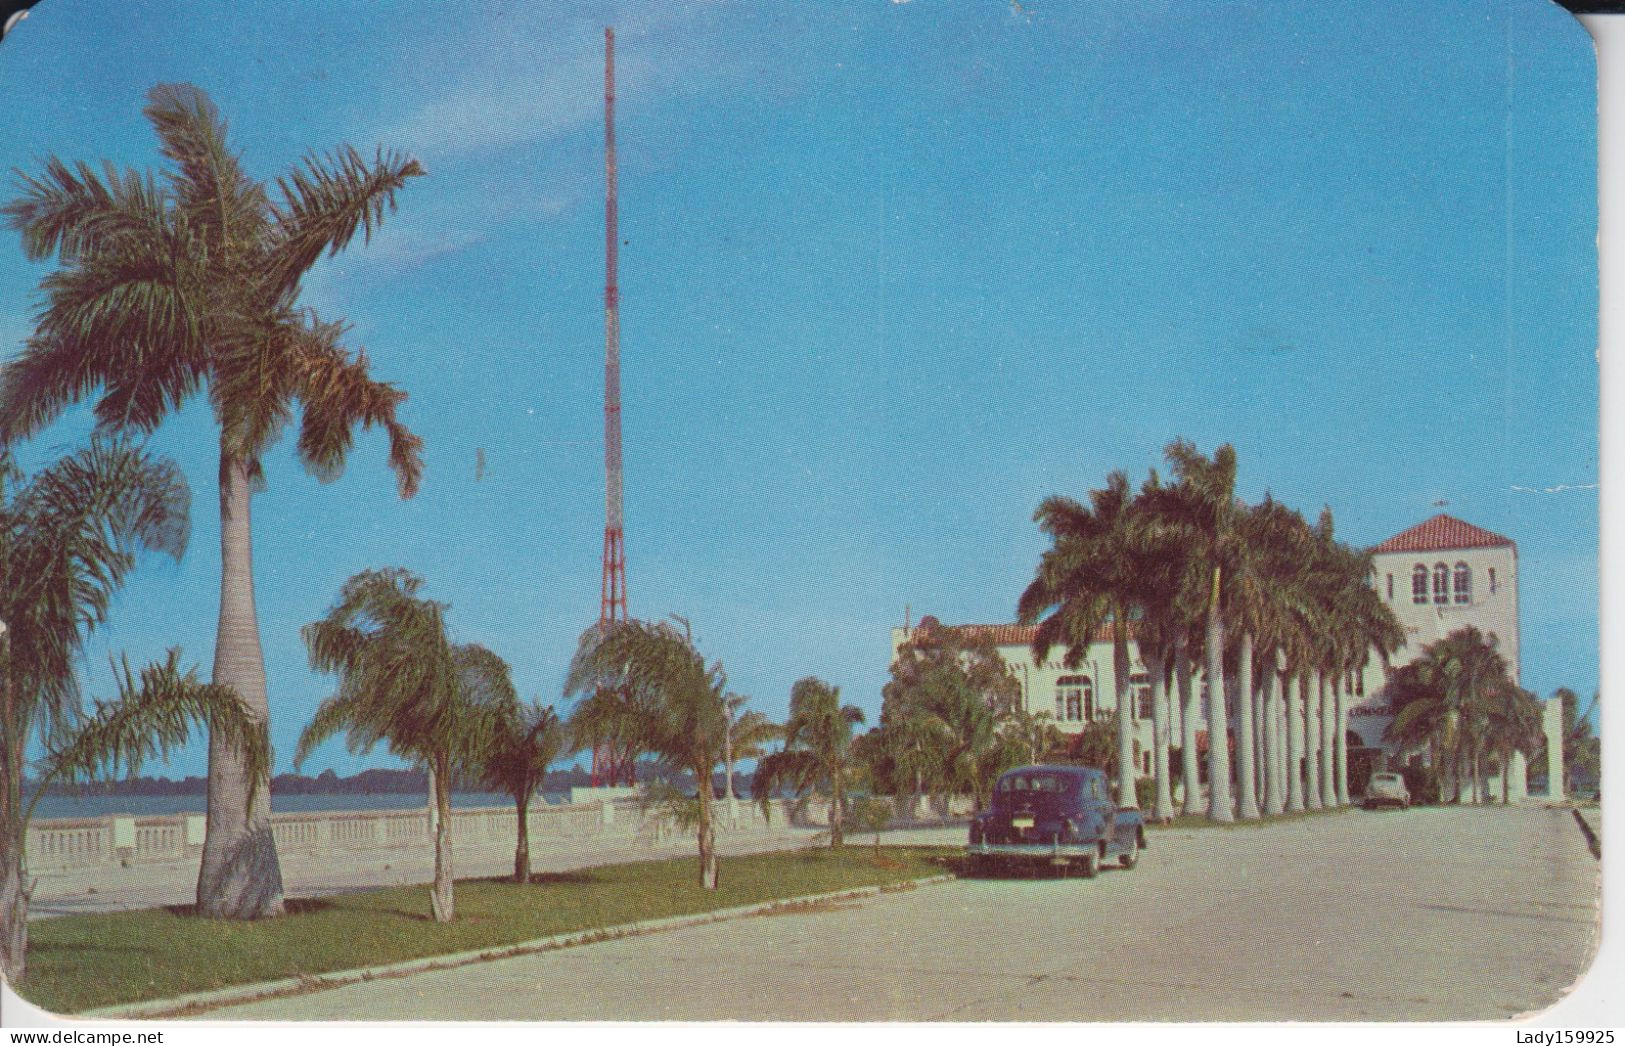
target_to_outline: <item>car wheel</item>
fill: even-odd
[[[1134,833],[1129,848],[1120,858],[1120,866],[1125,870],[1135,868],[1139,858],[1139,840],[1138,833]]]

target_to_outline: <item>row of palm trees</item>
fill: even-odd
[[[1174,481],[1166,483],[1154,470],[1137,491],[1119,470],[1083,502],[1060,496],[1045,499],[1034,516],[1051,543],[1018,603],[1018,621],[1037,626],[1032,650],[1041,662],[1058,645],[1068,666],[1079,665],[1098,632],[1109,632],[1113,650],[1120,803],[1135,804],[1129,642],[1134,640],[1149,677],[1153,715],[1154,819],[1174,817],[1169,751],[1173,747],[1171,693],[1179,698],[1185,812],[1223,822],[1348,804],[1347,727],[1349,680],[1375,655],[1384,662],[1403,643],[1404,631],[1370,584],[1370,555],[1337,540],[1329,508],[1313,524],[1268,496],[1251,506],[1236,497],[1237,457],[1227,444],[1208,457],[1182,439],[1164,450]],[[1202,704],[1191,682],[1200,670],[1206,692],[1208,787],[1205,805],[1197,762]]]

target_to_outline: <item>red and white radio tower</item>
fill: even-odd
[[[623,481],[621,428],[618,290],[617,182],[614,125],[614,29],[605,28],[606,263],[605,314],[606,324],[605,411],[606,520],[602,565],[600,624],[628,619],[626,588],[622,487]],[[593,784],[633,783],[630,760],[618,760],[618,753],[608,750],[594,749],[592,774]]]

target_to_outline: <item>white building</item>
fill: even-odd
[[[1419,657],[1424,647],[1469,624],[1496,638],[1498,651],[1507,662],[1514,683],[1520,676],[1516,545],[1512,540],[1442,513],[1375,546],[1373,582],[1406,631],[1406,644],[1389,659],[1394,669]],[[1031,645],[1037,627],[1001,624],[944,626],[933,617],[925,617],[917,628],[950,627],[967,638],[991,640],[1018,680],[1024,705],[1030,712],[1047,711],[1064,734],[1080,734],[1089,720],[1107,717],[1115,708],[1115,679],[1109,628],[1098,631],[1077,669],[1064,666],[1065,647],[1056,646],[1042,664],[1034,659]],[[1351,763],[1393,756],[1381,737],[1392,717],[1386,714],[1384,665],[1374,654],[1363,671],[1349,680],[1348,745]],[[1143,775],[1151,772],[1153,736],[1150,679],[1131,639],[1130,653],[1133,726],[1137,766]],[[1560,731],[1561,710],[1548,701],[1546,711],[1550,780],[1561,790],[1561,745],[1552,743]],[[1199,670],[1192,680],[1204,712],[1197,725],[1202,746],[1206,744],[1206,686]],[[1522,754],[1514,758],[1509,787],[1515,797],[1522,797],[1525,772]],[[1176,748],[1181,736],[1179,700],[1174,694],[1169,737]],[[907,627],[892,629],[893,656],[914,630]],[[1491,777],[1492,794],[1498,794],[1499,778]]]

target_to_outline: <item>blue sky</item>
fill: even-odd
[[[1330,503],[1346,540],[1371,545],[1439,510],[1513,537],[1520,547],[1525,685],[1593,692],[1598,670],[1594,63],[1588,36],[1546,2],[1136,3],[727,3],[87,3],[45,0],[0,50],[0,119],[0,168],[31,168],[47,153],[150,168],[159,158],[139,107],[154,82],[192,81],[212,93],[251,172],[271,178],[312,148],[381,145],[420,157],[430,174],[409,186],[383,234],[314,272],[304,301],[352,323],[378,374],[410,392],[405,418],[427,441],[425,487],[413,502],[396,499],[379,438],[360,440],[344,478],[325,486],[301,472],[286,441],[267,456],[268,490],[255,501],[257,583],[280,769],[329,681],[309,673],[297,633],[358,569],[402,564],[425,576],[461,640],[485,643],[511,661],[522,692],[555,702],[576,636],[596,618],[602,527],[602,26],[618,26],[628,582],[635,616],[686,615],[700,644],[769,715],[782,715],[793,680],[816,673],[876,718],[893,627],[908,607],[952,621],[1007,621],[1044,544],[1029,517],[1048,493],[1084,494],[1115,467],[1142,477],[1172,437],[1237,445],[1244,496],[1271,493],[1311,515]],[[212,422],[198,401],[152,438],[181,462],[195,489],[195,538],[184,563],[146,563],[92,647],[91,692],[106,686],[108,652],[147,659],[178,643],[206,672],[212,656],[218,562]],[[0,236],[0,352],[26,335],[42,273]],[[25,448],[34,463],[86,432],[81,410]],[[335,742],[312,757],[306,772],[366,766]],[[202,772],[200,745],[174,758],[169,773]]]

